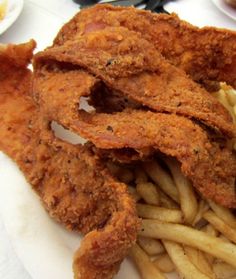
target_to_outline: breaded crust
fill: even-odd
[[[65,90],[73,91],[74,81],[71,85],[67,77],[73,72],[68,68],[68,65],[78,69],[82,68],[89,72],[86,79],[90,79],[89,74],[99,78],[109,89],[119,91],[125,96],[152,110],[164,112],[169,112],[182,115],[199,120],[209,126],[217,129],[227,136],[232,137],[236,134],[231,117],[225,108],[211,95],[188,77],[184,71],[175,67],[162,57],[150,43],[144,39],[139,34],[122,27],[114,27],[88,33],[83,36],[79,36],[73,41],[68,41],[62,46],[50,48],[37,54],[34,59],[35,79],[34,90],[41,100],[42,107],[46,102],[45,98],[60,98],[61,93],[57,90]],[[51,85],[55,83],[54,70],[48,66],[54,63],[59,63],[57,72],[61,72],[61,88],[56,84],[56,89]],[[54,107],[45,105],[45,110],[52,110]],[[67,105],[72,104],[68,98]],[[57,105],[60,106],[59,99]],[[58,118],[57,121],[61,122]]]
[[[236,32],[228,30],[211,27],[198,28],[180,19],[174,14],[169,15],[163,14],[158,14],[129,7],[117,7],[102,4],[94,6],[79,13],[62,28],[54,41],[54,45],[62,45],[65,41],[75,39],[79,34],[83,34],[98,29],[103,29],[109,26],[117,27],[122,26],[139,33],[147,40],[153,44],[160,53],[174,65],[182,69],[196,81],[208,85],[215,81],[224,81],[236,88]]]
[[[125,184],[116,181],[100,159],[93,152],[90,145],[83,146],[81,145],[73,146],[55,138],[45,117],[41,115],[31,96],[31,87],[32,73],[25,67],[18,67],[14,60],[10,63],[6,58],[8,53],[7,47],[0,55],[1,64],[0,71],[1,80],[0,95],[0,118],[1,122],[0,139],[0,149],[11,157],[18,165],[33,188],[37,192],[50,215],[69,229],[87,234],[75,255],[74,264],[75,278],[90,279],[111,279],[118,270],[121,262],[127,254],[128,250],[135,241],[139,223],[133,199],[129,195]],[[24,58],[24,52],[22,52],[21,60]],[[19,56],[15,56],[16,62]]]

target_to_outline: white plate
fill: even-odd
[[[236,20],[236,8],[234,8],[229,5],[223,0],[212,0],[212,1],[216,6],[219,10],[220,10],[225,14],[231,18],[235,20]]]
[[[7,30],[16,20],[20,14],[23,8],[23,0],[8,0],[7,12],[3,20],[0,21],[0,34],[1,34]]]
[[[21,273],[16,277],[20,279],[42,279],[40,278],[49,279],[53,278],[62,279],[73,279],[72,266],[73,254],[79,247],[81,236],[75,233],[69,232],[51,219],[44,209],[38,197],[31,188],[18,168],[7,156],[0,152],[0,208],[1,218],[11,242],[13,249],[27,272]],[[140,279],[136,269],[130,261],[126,259],[123,263],[119,272],[113,279],[122,279],[126,278],[133,279]],[[0,265],[0,279],[15,279],[15,260],[11,265],[7,264],[5,268]],[[167,277],[173,279],[177,278],[176,274],[172,274]]]
[[[15,164],[6,156],[0,152],[0,214],[8,236],[0,237],[1,241],[8,237],[14,250],[3,250],[2,242],[0,242],[0,279],[42,279],[50,279],[54,278],[61,279],[72,279],[72,259],[74,251],[78,248],[81,237],[77,235],[64,230],[63,227],[54,222],[45,211],[40,202],[38,197],[32,190]],[[24,10],[17,25],[4,34],[0,39],[1,42],[22,42],[34,37],[37,40],[39,49],[42,49],[50,43],[63,22],[68,20],[79,8],[70,0],[31,0],[25,2]],[[138,279],[140,278],[136,270],[128,260],[124,260],[118,275],[114,279]],[[208,19],[213,17],[207,13],[204,17],[201,13],[201,19],[195,8],[188,9],[188,16],[192,19],[196,13],[196,24],[203,18]],[[18,8],[18,14],[15,19],[11,16],[12,24],[19,14],[23,6],[23,1],[9,0],[9,3],[13,3],[15,16]],[[187,3],[197,3],[199,7],[205,7],[209,1],[201,0],[203,3],[193,0],[188,0]],[[16,268],[16,260],[12,261],[16,254],[19,259],[18,262],[19,268]],[[179,6],[183,1],[183,9],[185,6],[186,0],[177,0]],[[3,33],[3,20],[0,24],[0,33]],[[3,234],[0,226],[0,236]],[[22,272],[23,268],[28,272]],[[173,279],[177,276],[169,276]],[[201,9],[201,12],[208,9]],[[189,11],[194,11],[190,15]],[[201,24],[206,24],[209,22],[204,22]],[[10,10],[8,15],[10,18]]]

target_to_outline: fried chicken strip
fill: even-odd
[[[14,46],[21,54],[24,67],[17,64],[18,56],[11,56],[11,62],[8,58],[9,48],[0,48],[0,74],[1,78],[0,97],[0,118],[1,122],[0,139],[0,149],[10,156],[18,165],[33,188],[39,195],[50,215],[68,228],[86,234],[75,256],[73,265],[75,278],[88,279],[110,279],[118,270],[121,262],[126,255],[129,248],[136,238],[138,223],[134,202],[127,192],[126,185],[118,182],[114,179],[98,157],[94,154],[89,146],[73,146],[56,139],[50,129],[48,121],[41,116],[30,95],[32,75],[26,67],[28,59],[21,50],[22,45]],[[32,57],[33,44],[28,44],[22,49],[29,48]]]
[[[62,78],[62,85],[60,90],[64,90],[64,84],[67,84],[66,88],[71,87],[70,91],[74,91],[74,82],[68,82],[68,76],[71,73],[65,73],[69,64],[72,67],[83,68],[93,75],[100,79],[106,84],[109,89],[113,89],[120,92],[125,96],[153,110],[174,113],[197,119],[212,127],[219,129],[220,131],[230,137],[235,135],[235,127],[233,126],[231,117],[225,108],[211,95],[188,77],[182,70],[175,67],[166,61],[152,45],[138,34],[123,27],[109,28],[89,33],[72,41],[65,42],[62,46],[50,48],[37,54],[34,61],[35,73],[35,80],[34,91],[42,100],[40,105],[44,106],[45,111],[54,109],[53,105],[48,106],[48,98],[54,99],[57,104],[56,112],[60,106],[61,101],[56,99],[60,97],[61,93],[52,86],[55,82],[55,78],[52,73],[56,70],[49,67],[52,63],[61,63],[59,71],[61,72],[60,79]],[[60,122],[65,121],[60,119],[55,119]]]
[[[62,45],[68,40],[76,39],[78,35],[111,26],[115,27],[122,26],[139,33],[147,40],[153,44],[158,51],[174,65],[182,69],[196,81],[203,83],[207,81],[224,81],[236,88],[236,32],[224,29],[220,29],[211,27],[198,28],[180,19],[174,14],[169,15],[152,13],[148,11],[139,10],[131,7],[117,7],[102,4],[94,6],[80,12],[62,28],[54,41],[54,45]]]
[[[74,127],[81,135],[94,143],[97,148],[110,150],[114,149],[131,148],[138,152],[143,150],[154,149],[170,156],[176,157],[182,164],[181,168],[184,175],[190,179],[195,187],[205,198],[209,198],[226,207],[236,208],[235,182],[236,172],[236,157],[230,150],[209,139],[207,132],[190,120],[180,116],[142,111],[129,110],[118,113],[110,114],[102,114],[88,113],[84,111],[80,111],[78,120],[74,122]]]

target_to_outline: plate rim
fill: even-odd
[[[15,4],[14,12],[13,10],[12,13],[11,17],[7,18],[6,18],[9,11],[7,13],[5,17],[1,22],[0,20],[0,35],[2,35],[17,19],[21,13],[23,9],[24,4],[24,0],[10,0],[12,1],[8,1],[8,5],[12,3],[13,4]],[[2,24],[3,22],[3,26],[1,26]],[[5,22],[5,26],[4,24]]]
[[[211,0],[214,4],[218,10],[219,10],[227,16],[234,20],[235,22],[236,20],[236,9],[235,9],[231,7],[225,3],[224,2],[223,0]],[[232,11],[232,13],[230,12],[228,11]],[[232,14],[235,13],[235,15]]]

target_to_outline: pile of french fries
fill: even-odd
[[[225,83],[221,83],[221,88],[218,92],[214,93],[213,92],[213,96],[217,98],[222,104],[229,112],[232,117],[234,123],[236,126],[236,90],[233,89]],[[236,151],[236,139],[234,139],[228,144],[232,144],[232,148]]]
[[[161,279],[168,278],[166,274],[174,272],[178,274],[179,278],[192,279],[221,279],[236,278],[236,218],[234,213],[230,210],[218,205],[212,201],[203,199],[193,188],[191,183],[181,172],[180,165],[175,159],[162,156],[150,162],[145,162],[138,166],[126,167],[119,165],[109,164],[110,170],[123,182],[128,183],[130,191],[137,203],[137,212],[142,221],[141,227],[139,231],[137,243],[131,248],[130,255],[135,263],[143,279]],[[218,92],[214,94],[230,112],[235,122],[236,119],[236,92],[222,83],[222,89]],[[232,146],[236,151],[236,145],[234,141]]]

